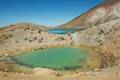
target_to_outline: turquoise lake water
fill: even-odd
[[[40,50],[42,51],[37,51],[29,52],[25,54],[21,54],[14,56],[13,60],[17,62],[16,63],[32,67],[34,67],[32,68],[37,67],[48,68],[58,70],[67,70],[80,68],[85,65],[87,56],[86,51],[83,50],[78,48],[48,48],[50,49]]]
[[[57,34],[65,34],[71,32],[69,33],[73,33],[78,31],[80,30],[74,29],[52,29],[47,31],[50,33]]]

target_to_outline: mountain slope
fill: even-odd
[[[120,0],[107,0],[102,3],[98,5],[92,9],[78,17],[67,23],[60,26],[58,27],[65,28],[78,27],[82,26],[80,27],[86,27],[84,28],[89,27],[95,25],[97,25],[107,22],[117,19],[119,19],[120,17],[120,13],[119,15],[120,11]]]
[[[56,39],[56,35],[52,34],[49,34],[44,26],[34,24],[26,23],[19,23],[21,24],[16,24],[12,25],[2,28],[0,28],[0,55],[3,54],[9,53],[7,54],[9,54],[21,51],[25,51],[33,49],[37,49],[43,47],[41,48],[45,47],[43,45],[51,40],[50,44],[51,43]]]
[[[102,67],[115,66],[113,65],[120,64],[120,19],[116,19],[118,20],[114,20],[103,24],[97,26],[93,26],[92,28],[87,29],[83,31],[77,32],[78,33],[77,35],[77,39],[75,40],[76,44],[88,46],[94,49],[97,53],[101,55],[102,61]]]

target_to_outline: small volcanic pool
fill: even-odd
[[[47,68],[57,70],[69,70],[81,68],[85,66],[86,66],[86,60],[88,56],[86,51],[83,50],[79,48],[48,48],[48,49],[37,51],[30,52],[23,54],[15,55],[12,59],[18,64],[24,65],[27,66],[34,68],[36,67]]]
[[[79,28],[78,30],[76,29],[51,29],[47,31],[50,33],[56,34],[60,34],[73,33],[79,31]]]

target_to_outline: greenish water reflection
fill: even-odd
[[[20,54],[13,57],[14,61],[15,61],[19,64],[21,64],[33,67],[40,67],[53,69],[60,70],[65,70],[76,69],[81,67],[85,65],[86,63],[87,54],[86,54],[87,52],[79,48],[51,48],[47,49],[39,51],[35,51],[23,54]]]

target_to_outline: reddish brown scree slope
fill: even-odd
[[[120,0],[105,0],[104,2],[98,5],[85,13],[81,15],[69,22],[65,24],[59,26],[59,27],[64,28],[81,27],[79,26],[87,28],[91,26],[92,25],[97,25],[107,22],[117,19],[119,19],[120,17]]]

